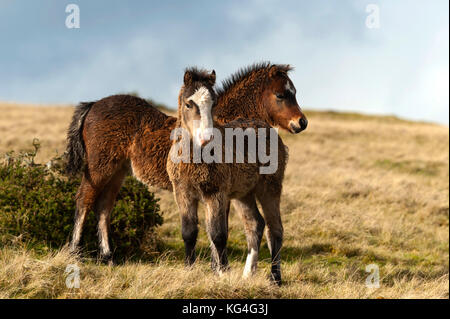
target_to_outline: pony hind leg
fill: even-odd
[[[264,220],[259,211],[256,202],[254,194],[252,193],[242,198],[233,201],[233,205],[243,221],[247,240],[248,252],[244,269],[243,276],[244,278],[248,278],[256,272],[260,246],[264,230],[265,224]]]
[[[81,238],[82,232],[86,217],[87,213],[88,213],[94,210],[95,203],[100,193],[98,189],[94,187],[85,173],[83,176],[81,183],[76,196],[76,206],[74,222],[74,226],[72,234],[72,238],[70,243],[69,248],[71,252],[76,252],[78,248]]]
[[[283,228],[280,213],[280,196],[268,194],[267,193],[257,197],[262,207],[264,218],[267,226],[266,231],[266,237],[271,256],[271,260],[272,264],[271,269],[271,278],[276,284],[281,285],[281,258],[280,254],[283,238]]]
[[[95,209],[98,219],[98,233],[100,252],[100,260],[108,263],[112,263],[112,253],[110,245],[110,220],[111,212],[114,206],[117,195],[129,170],[127,166],[124,166],[120,169],[119,169],[105,186],[102,191],[96,202]]]
[[[228,236],[228,228],[227,213],[229,202],[223,194],[215,194],[205,200],[206,210],[206,228],[211,244],[211,266],[214,271],[220,274],[228,269],[228,262],[226,245]]]

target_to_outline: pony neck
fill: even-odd
[[[259,77],[253,78],[249,76],[236,83],[224,92],[220,92],[217,98],[217,104],[215,110],[215,116],[218,122],[223,123],[231,121],[240,117],[250,119],[257,119],[268,122],[268,117],[267,112],[263,104],[263,95],[265,84],[265,77]]]

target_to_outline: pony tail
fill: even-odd
[[[85,102],[79,104],[76,108],[70,125],[67,134],[67,144],[66,155],[67,159],[66,166],[66,173],[73,176],[80,172],[83,166],[85,158],[85,150],[84,143],[82,135],[82,131],[85,118],[92,106],[96,102]]]

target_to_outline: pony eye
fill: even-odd
[[[277,99],[283,99],[284,97],[284,95],[282,94],[277,93],[276,95]]]
[[[193,108],[191,107],[193,106],[188,103],[185,104],[186,108],[190,108],[188,109]]]

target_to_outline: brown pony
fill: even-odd
[[[181,215],[182,235],[185,245],[187,265],[192,265],[195,260],[195,247],[198,230],[198,217],[197,210],[199,200],[205,204],[206,228],[211,244],[211,260],[213,270],[220,273],[228,268],[226,244],[228,235],[228,215],[229,203],[232,198],[238,213],[244,221],[248,247],[248,255],[243,276],[248,277],[256,271],[259,250],[265,224],[267,224],[267,239],[272,258],[272,278],[276,283],[281,284],[280,253],[282,241],[282,227],[280,213],[280,200],[282,185],[287,158],[287,149],[276,132],[269,137],[270,125],[261,120],[241,118],[221,125],[211,119],[215,111],[215,92],[211,89],[210,84],[199,81],[192,81],[200,71],[188,68],[184,77],[184,83],[179,93],[177,130],[174,131],[174,141],[167,163],[167,171],[172,182],[175,198]],[[248,160],[253,151],[256,152],[256,138],[259,145],[263,144],[270,147],[270,152],[276,159],[276,167],[270,172],[263,172],[260,159]],[[255,147],[251,152],[251,137],[243,138],[239,147],[235,144],[227,146],[226,135],[235,130],[255,133],[253,142]],[[194,150],[195,146],[200,147],[203,154],[211,154],[211,149],[218,156],[212,161],[194,161],[194,156],[190,150]],[[223,155],[228,150],[233,154],[233,158],[226,161]],[[256,202],[256,198],[261,205],[264,218],[260,215]],[[186,151],[183,161],[178,161],[177,155]],[[175,135],[181,131],[185,132],[181,139]],[[243,156],[241,161],[236,159],[239,153]],[[184,144],[184,151],[179,149],[180,144]]]
[[[76,205],[75,220],[70,249],[76,250],[80,242],[83,225],[88,212],[93,211],[98,215],[98,229],[100,249],[100,257],[104,260],[110,260],[112,255],[109,240],[110,213],[125,176],[131,171],[136,178],[146,184],[170,190],[172,186],[166,171],[166,164],[171,145],[170,134],[176,125],[176,118],[165,115],[141,98],[127,95],[114,95],[95,102],[83,103],[75,110],[68,132],[67,154],[68,158],[67,171],[74,174],[82,170],[82,181],[76,196]],[[240,117],[262,120],[272,126],[278,126],[295,134],[307,128],[307,121],[295,98],[296,89],[288,76],[290,66],[265,63],[260,63],[239,71],[228,80],[224,81],[223,86],[218,92],[215,118],[221,124]],[[196,74],[196,81],[210,82],[212,87],[215,83],[215,71],[210,74],[200,72]]]

